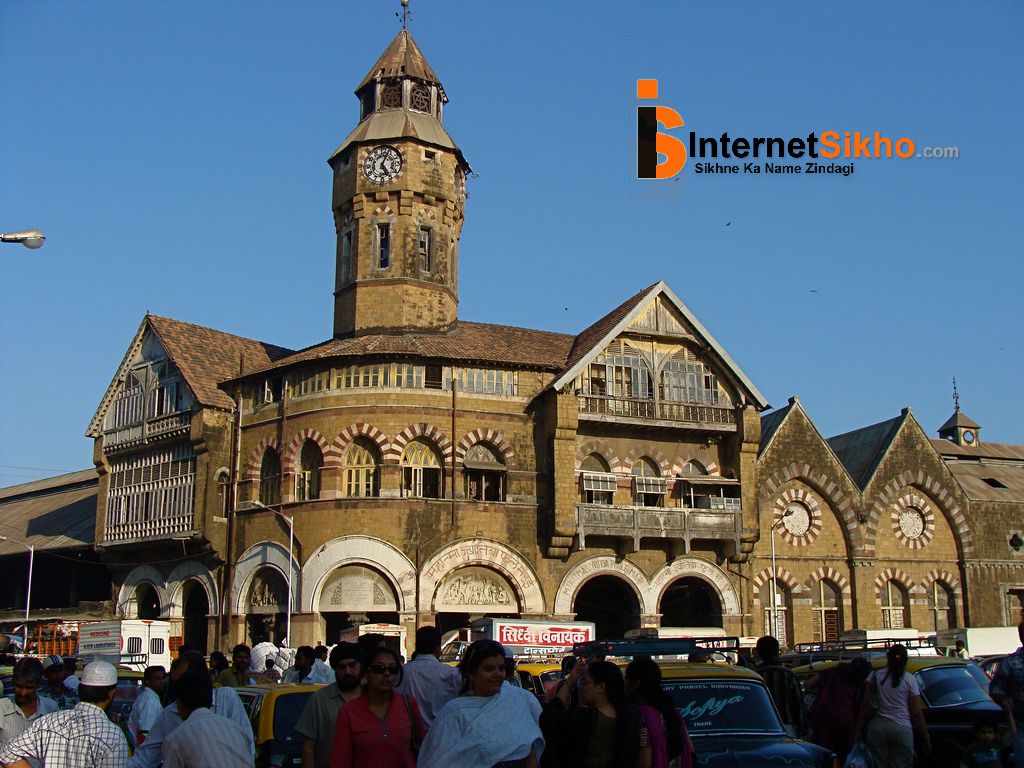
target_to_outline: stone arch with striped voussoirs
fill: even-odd
[[[677,476],[682,475],[685,477],[686,473],[683,467],[689,462],[693,462],[698,463],[705,468],[708,476],[715,477],[720,476],[720,467],[713,461],[705,462],[696,456],[690,455],[677,457],[671,468],[672,474]]]
[[[287,584],[289,569],[289,550],[276,542],[265,540],[252,545],[242,553],[235,565],[235,575],[231,598],[232,611],[241,616],[248,613],[246,602],[253,578],[261,568],[270,568],[278,572]],[[298,612],[301,586],[301,567],[296,557],[292,565],[292,613]]]
[[[654,606],[657,613],[665,593],[678,579],[690,577],[698,578],[709,585],[716,593],[721,604],[723,617],[730,616],[738,617],[742,615],[740,598],[728,574],[712,562],[696,556],[682,556],[674,559],[672,563],[665,565],[656,572],[650,580],[649,594],[645,598],[648,604]]]
[[[865,539],[865,556],[873,556],[875,549],[879,525],[892,505],[908,491],[913,490],[923,493],[927,500],[940,510],[955,535],[958,557],[962,559],[974,555],[973,535],[965,515],[957,500],[948,489],[923,470],[908,470],[901,473],[887,483],[880,491],[872,508],[867,525],[867,533]]]
[[[830,581],[839,587],[842,601],[844,606],[848,606],[852,605],[852,589],[849,580],[844,574],[829,566],[821,566],[810,573],[808,577],[804,582],[804,586],[809,592],[813,592],[818,583],[825,580]]]
[[[411,611],[415,609],[416,599],[416,571],[414,563],[396,547],[381,539],[369,536],[356,535],[337,538],[325,543],[308,559],[303,568],[303,588],[301,596],[302,611],[318,612],[322,593],[330,577],[338,569],[347,566],[364,566],[377,572],[389,582],[394,591],[399,611]]]
[[[471,431],[462,438],[456,447],[455,454],[457,465],[461,465],[464,461],[466,453],[472,446],[478,443],[485,443],[495,448],[503,457],[506,469],[513,470],[516,464],[516,456],[513,448],[501,433],[491,429],[478,428]]]
[[[153,565],[138,565],[127,574],[118,591],[118,597],[115,609],[116,615],[130,619],[137,618],[137,605],[135,599],[137,590],[140,586],[147,585],[153,588],[159,602],[160,616],[166,616],[170,601],[170,597],[163,574]]]
[[[277,437],[268,437],[260,440],[252,450],[249,455],[249,459],[246,466],[245,479],[255,482],[259,482],[263,457],[267,449],[270,448],[278,452],[280,459],[280,454]],[[284,469],[284,465],[282,460],[282,472]]]
[[[389,447],[389,441],[385,434],[375,426],[364,422],[357,422],[344,430],[334,438],[325,454],[325,467],[340,468],[344,466],[345,453],[351,443],[358,438],[363,438],[376,445],[380,453],[382,462]]]
[[[180,618],[184,616],[185,588],[189,581],[195,581],[205,592],[211,612],[220,604],[216,581],[208,569],[201,562],[194,560],[186,560],[175,565],[166,580],[169,599],[167,615],[172,618]]]
[[[625,472],[630,473],[633,467],[640,458],[645,457],[649,458],[657,464],[662,477],[669,477],[672,467],[671,463],[663,452],[653,446],[636,446],[631,449],[627,455],[624,462]]]
[[[326,457],[329,447],[329,443],[319,431],[311,428],[304,428],[297,433],[286,445],[281,458],[283,472],[295,473],[301,470],[297,464],[301,455],[301,449],[306,440],[312,440],[319,448],[326,464]]]
[[[433,425],[425,423],[419,423],[410,426],[400,432],[391,443],[384,454],[383,463],[392,464],[400,464],[403,453],[407,445],[418,438],[424,438],[435,446],[440,452],[444,468],[448,468],[453,457],[454,448],[450,439],[441,429]]]
[[[576,597],[582,587],[591,579],[601,576],[615,576],[626,582],[635,592],[641,615],[649,615],[657,613],[657,604],[650,604],[651,586],[650,581],[642,570],[629,560],[608,556],[595,556],[582,561],[573,566],[563,577],[556,592],[554,603],[554,614],[559,615],[570,615],[574,613],[573,606]]]
[[[865,534],[862,526],[859,525],[853,503],[836,481],[823,471],[819,471],[807,463],[798,463],[794,462],[775,472],[764,481],[759,490],[759,505],[762,510],[767,511],[767,506],[786,484],[794,481],[806,484],[822,497],[831,509],[841,520],[844,539],[849,553],[856,551],[864,545]]]
[[[623,463],[612,447],[605,441],[596,438],[588,440],[577,447],[575,458],[575,471],[580,472],[583,460],[590,454],[597,454],[603,458],[608,465],[610,472],[621,474],[625,472]]]
[[[808,591],[806,587],[800,583],[793,573],[782,567],[776,567],[776,578],[790,590],[791,598],[795,601],[799,595]],[[756,605],[760,605],[760,588],[771,580],[771,568],[765,568],[751,580],[751,588],[752,602]]]
[[[542,616],[548,613],[542,586],[536,573],[525,557],[510,546],[493,540],[474,538],[452,542],[434,553],[422,565],[420,571],[420,611],[432,611],[437,590],[446,577],[453,571],[470,566],[481,566],[502,575],[515,591],[519,606],[519,613]]]
[[[909,596],[920,593],[920,589],[905,571],[897,567],[887,567],[880,572],[876,577],[874,581],[875,591],[875,598],[878,605],[881,605],[883,600],[883,593],[886,583],[890,581],[894,581],[898,582],[906,589]]]

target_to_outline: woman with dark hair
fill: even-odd
[[[603,660],[577,663],[557,690],[554,700],[545,706],[541,721],[545,734],[551,734],[557,745],[558,764],[564,768],[634,768],[638,752],[638,733],[635,712],[627,700],[622,675],[617,665]],[[579,706],[570,706],[571,692],[579,683]]]
[[[534,695],[505,682],[505,650],[498,642],[484,639],[476,641],[468,647],[459,664],[464,683],[462,695],[448,702],[439,712],[424,741],[418,764],[419,768],[454,768],[458,766],[472,766],[476,768],[536,768],[545,744],[537,722],[541,708]]]
[[[862,702],[856,730],[859,741],[865,739],[874,756],[876,768],[914,768],[914,734],[916,730],[925,757],[932,750],[923,715],[920,689],[915,678],[906,672],[908,653],[906,647],[897,644],[888,648],[886,668],[871,672]],[[868,721],[868,712],[873,703],[877,708],[877,714]]]
[[[414,768],[419,747],[424,738],[425,730],[415,699],[394,692],[393,688],[401,678],[401,659],[393,649],[382,646],[373,649],[365,659],[363,695],[352,699],[338,710],[329,768]]]
[[[661,689],[662,674],[659,666],[648,656],[636,656],[627,667],[625,675],[626,687],[637,710],[639,729],[639,749],[636,768],[693,768],[693,750],[685,724],[670,696]]]
[[[845,760],[853,746],[855,733],[866,680],[871,671],[870,663],[860,656],[851,661],[823,671],[805,683],[805,690],[817,694],[811,711],[812,741],[835,752],[841,761]]]

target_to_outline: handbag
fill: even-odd
[[[866,743],[862,741],[858,741],[854,745],[843,764],[843,768],[873,768],[873,758],[870,749]]]
[[[409,720],[411,737],[410,738],[410,748],[414,757],[418,756],[421,744],[419,730],[416,719],[414,716],[409,696],[401,694],[397,694],[403,699],[407,712]]]

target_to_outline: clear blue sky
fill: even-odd
[[[665,279],[777,408],[795,393],[826,437],[892,417],[908,404],[930,434],[952,413],[951,378],[958,377],[963,408],[989,441],[1024,443],[1021,216],[1024,7],[1018,3],[622,2],[413,2],[411,30],[451,97],[444,123],[475,169],[461,248],[461,318],[576,333],[646,284]],[[334,243],[327,158],[358,120],[354,88],[398,30],[397,1],[175,2],[5,0],[0,7],[0,231],[40,226],[49,237],[42,251],[0,246],[0,486],[91,465],[91,442],[82,435],[146,310],[297,349],[331,336]],[[805,136],[809,131],[859,130],[914,137],[919,146],[958,146],[959,160],[860,160],[853,177],[705,177],[686,169],[679,182],[641,182],[635,179],[635,80],[659,78],[660,98],[700,134]]]

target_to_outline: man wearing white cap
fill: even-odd
[[[39,689],[39,696],[52,700],[60,710],[69,710],[74,708],[79,701],[79,695],[74,691],[70,690],[64,686],[64,659],[57,655],[50,655],[43,659],[42,666],[47,685]]]
[[[81,701],[72,709],[57,712],[40,718],[27,730],[0,750],[0,764],[12,768],[30,768],[34,764],[46,768],[124,768],[128,755],[128,747],[125,735],[106,717],[106,711],[113,699],[117,683],[117,670],[108,662],[96,661],[86,666],[83,672],[79,689]]]

